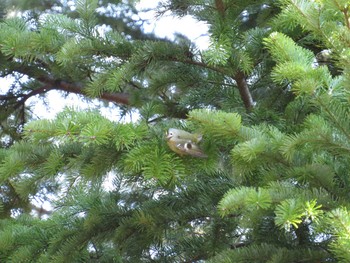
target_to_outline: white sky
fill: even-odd
[[[150,0],[140,0],[136,7],[140,10],[151,8],[155,11],[150,11],[146,13],[141,13],[139,14],[142,19],[146,19],[151,23],[145,26],[144,28],[146,32],[153,32],[157,35],[161,37],[173,38],[174,33],[180,33],[186,36],[190,39],[202,50],[206,49],[208,47],[209,39],[208,34],[207,36],[208,26],[204,22],[198,21],[190,16],[185,16],[181,18],[174,17],[169,13],[157,19],[155,10],[157,6],[160,1]]]

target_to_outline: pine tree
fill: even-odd
[[[173,42],[142,33],[141,27],[130,26],[130,17],[124,14],[136,12],[133,1],[112,4],[107,1],[76,1],[73,9],[57,0],[39,6],[36,1],[18,1],[17,6],[23,10],[22,17],[4,18],[0,23],[0,76],[16,76],[16,83],[1,97],[0,202],[0,261],[9,262],[331,262],[350,262],[349,231],[349,144],[350,134],[348,54],[349,8],[347,1],[324,0],[320,1],[292,0],[268,1],[190,1],[175,0],[163,2],[158,9],[159,16],[170,11],[179,16],[190,15],[209,24],[210,47],[202,51],[180,34]],[[80,94],[87,99],[95,98],[114,103],[124,112],[134,110],[140,114],[140,119],[133,123],[116,122],[102,116],[98,110],[81,111],[75,108],[67,108],[52,120],[34,119],[26,102],[31,96],[44,95],[51,90]],[[202,134],[203,138],[199,145],[208,158],[176,155],[166,144],[165,133],[171,127]],[[53,207],[50,212],[35,206],[33,200],[49,200]],[[108,12],[108,7],[118,11],[118,17]],[[108,24],[109,28],[101,33],[102,24]]]

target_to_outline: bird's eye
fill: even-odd
[[[192,144],[190,143],[186,143],[186,147],[187,149],[191,149],[192,148]]]
[[[169,132],[169,135],[172,136],[174,134],[171,132]]]

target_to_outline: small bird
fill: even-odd
[[[170,128],[167,133],[167,138],[170,138],[174,140],[188,142],[186,141],[191,141],[195,143],[199,143],[202,139],[202,135],[198,134],[193,134],[180,129]]]
[[[192,134],[188,132],[181,130],[173,128],[170,128],[167,133],[166,135],[167,143],[170,149],[176,153],[182,156],[185,155],[189,155],[195,157],[203,158],[207,158],[207,155],[203,153],[203,152],[199,147],[197,144],[202,140],[202,135],[196,134]]]

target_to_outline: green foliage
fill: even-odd
[[[231,213],[236,213],[246,209],[251,211],[258,209],[268,209],[271,204],[271,198],[268,192],[264,189],[259,188],[257,191],[250,187],[243,187],[238,189],[236,188],[232,189],[228,192],[225,195],[221,200],[219,204],[219,209],[224,217],[225,216]]]
[[[328,89],[331,85],[331,75],[326,67],[314,67],[315,60],[314,55],[308,50],[296,45],[293,40],[280,33],[271,33],[269,38],[265,39],[265,43],[275,60],[279,62],[272,72],[272,77],[274,81],[282,83],[287,80],[293,83],[293,90],[298,95],[302,94],[313,95],[321,89]]]
[[[27,18],[8,18],[0,22],[0,76],[17,76],[16,82],[2,98],[1,104],[0,197],[0,262],[8,262],[296,262],[349,262],[350,141],[349,78],[349,1],[322,0],[318,1],[291,0],[269,1],[220,1],[170,1],[159,4],[159,14],[170,11],[182,16],[189,14],[209,25],[210,48],[201,52],[187,37],[177,35],[173,41],[138,33],[137,18],[133,1],[76,1],[70,11],[68,4],[58,3],[27,12]],[[118,104],[120,111],[139,113],[139,120],[129,123],[112,121],[95,110],[66,109],[50,120],[27,120],[26,99],[52,89],[74,92],[91,98],[99,97]],[[165,132],[170,128],[178,128],[203,135],[198,145],[208,157],[179,156],[167,146]],[[49,211],[35,205],[39,200],[50,203]],[[318,53],[323,50],[328,54],[322,62]],[[246,96],[253,98],[250,106],[246,107]],[[22,6],[36,6],[31,2]],[[46,7],[50,12],[40,13]]]
[[[237,135],[237,134],[241,127],[241,116],[235,113],[229,113],[221,111],[196,110],[194,110],[189,113],[189,119],[193,122],[199,125],[204,134],[208,134],[212,137],[216,137],[219,139],[225,138],[234,139]]]
[[[228,250],[216,256],[208,262],[228,262],[232,263],[245,262],[259,263],[266,262],[271,262],[275,263],[282,262],[293,262],[298,261],[309,262],[313,262],[316,260],[322,260],[327,254],[322,251],[313,251],[306,249],[290,249],[282,248],[262,243],[264,244],[249,246],[251,247],[240,248]]]
[[[292,226],[296,228],[298,228],[298,223],[299,225],[302,221],[301,219],[303,215],[303,212],[301,203],[294,199],[288,199],[283,201],[280,205],[276,207],[276,217],[275,221],[278,226],[286,228],[287,230]]]
[[[228,52],[229,47],[226,47],[224,43],[212,43],[209,48],[204,54],[204,59],[205,57],[209,65],[215,65],[213,66],[220,65],[225,65],[227,61],[230,56],[229,51]]]
[[[136,174],[142,172],[146,179],[150,180],[155,179],[163,186],[172,186],[180,179],[185,175],[185,168],[183,164],[179,159],[179,158],[165,151],[164,147],[162,148],[157,147],[157,143],[154,139],[133,149],[128,153],[124,162],[125,172],[127,173],[131,172]]]
[[[349,249],[348,251],[349,243],[349,231],[348,227],[350,218],[347,209],[343,208],[339,208],[334,210],[330,212],[328,217],[326,222],[327,222],[328,226],[337,238],[335,242],[333,242],[330,246],[337,256],[340,262],[347,262],[350,258]]]

